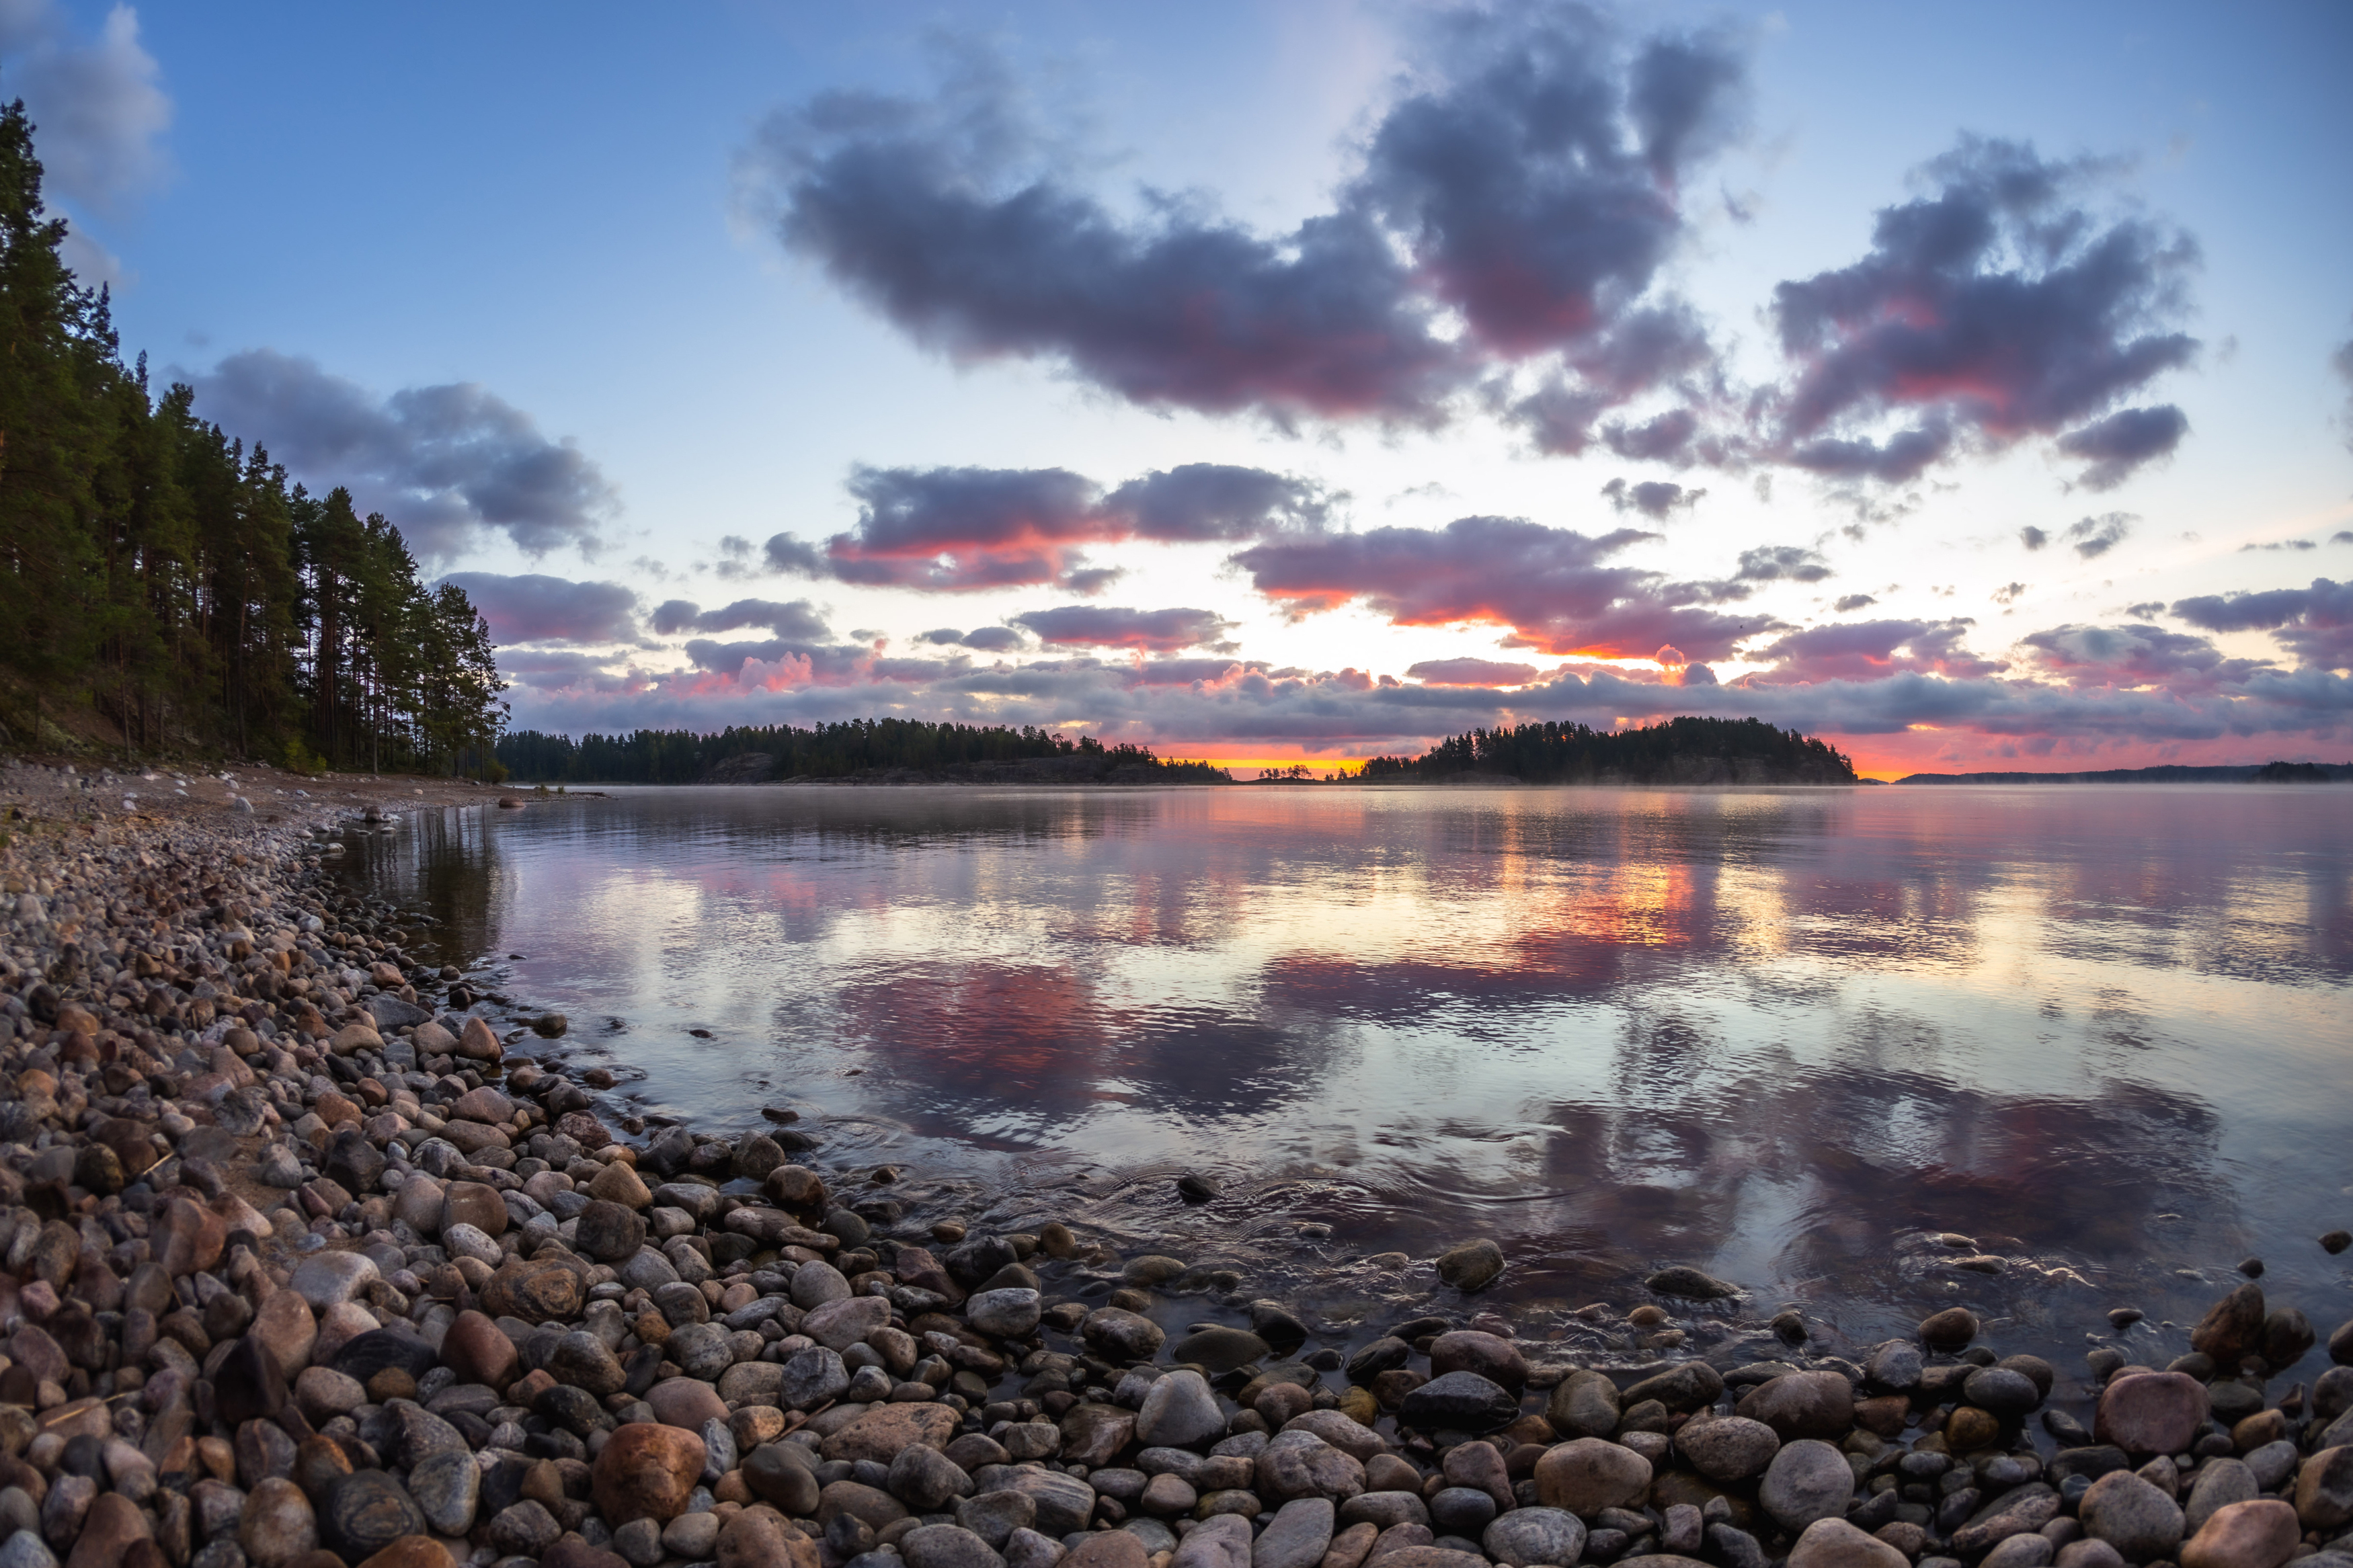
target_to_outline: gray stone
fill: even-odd
[[[1009,1568],[1051,1568],[1067,1554],[1062,1543],[1026,1527],[1013,1531],[1001,1552]]]
[[[1620,1417],[1620,1400],[1615,1384],[1606,1374],[1588,1369],[1574,1369],[1556,1386],[1549,1398],[1546,1413],[1548,1423],[1562,1438],[1591,1437],[1605,1438],[1614,1433]]]
[[[1302,1497],[1318,1497],[1339,1500],[1364,1491],[1365,1473],[1361,1463],[1310,1431],[1287,1431],[1274,1437],[1254,1461],[1257,1489],[1262,1496],[1280,1502]]]
[[[979,1536],[955,1524],[922,1525],[899,1537],[899,1552],[910,1568],[1003,1568],[1004,1559]]]
[[[965,1304],[966,1321],[978,1331],[1005,1339],[1025,1338],[1036,1329],[1041,1313],[1039,1291],[1031,1289],[1011,1288],[982,1291],[970,1298]]]
[[[619,1392],[627,1382],[627,1373],[616,1357],[597,1336],[585,1331],[575,1331],[563,1334],[547,1358],[543,1370],[559,1383],[581,1388],[600,1398]]]
[[[1179,1541],[1169,1568],[1250,1568],[1252,1558],[1252,1532],[1250,1520],[1238,1514],[1221,1514],[1199,1522]]]
[[[1761,1476],[1781,1447],[1779,1436],[1765,1423],[1739,1416],[1709,1417],[1703,1415],[1687,1423],[1674,1436],[1675,1447],[1702,1476],[1721,1485]]]
[[[480,1469],[470,1453],[449,1452],[428,1456],[414,1466],[408,1479],[409,1492],[437,1533],[451,1537],[463,1536],[473,1527],[480,1500]]]
[[[2037,1532],[2010,1536],[1999,1543],[1979,1561],[1978,1568],[2044,1568],[2052,1562],[2056,1550],[2052,1541]]]
[[[1820,1520],[1841,1516],[1853,1494],[1855,1476],[1843,1453],[1827,1442],[1806,1437],[1784,1445],[1769,1462],[1759,1488],[1759,1501],[1768,1515],[1785,1530],[1797,1533]]]
[[[1037,1520],[1037,1500],[1028,1492],[999,1489],[960,1500],[954,1510],[957,1525],[979,1537],[993,1549],[1002,1546],[1014,1530],[1032,1527]]]
[[[889,1490],[919,1512],[928,1513],[941,1511],[956,1498],[971,1493],[974,1484],[971,1477],[938,1450],[921,1443],[903,1447],[889,1465]]]
[[[849,1385],[849,1376],[840,1355],[829,1347],[813,1346],[797,1353],[783,1365],[780,1396],[788,1408],[809,1411],[839,1396]]]
[[[830,1264],[818,1260],[813,1260],[800,1265],[792,1277],[789,1291],[794,1305],[807,1311],[834,1301],[849,1298],[853,1294],[848,1279]]]
[[[323,1312],[328,1307],[353,1300],[367,1285],[382,1278],[375,1262],[360,1252],[321,1251],[296,1265],[288,1285],[316,1311]]]
[[[1841,1373],[1826,1372],[1789,1372],[1757,1386],[1738,1402],[1736,1414],[1771,1426],[1785,1441],[1794,1438],[1841,1439],[1852,1426],[1853,1407],[1852,1386]]]
[[[2077,1510],[2086,1535],[2112,1545],[2128,1563],[2145,1563],[2172,1557],[2183,1536],[2184,1512],[2170,1496],[2136,1473],[2118,1471],[2099,1478],[2083,1496]]]
[[[975,1476],[976,1483],[985,1489],[1015,1489],[1028,1493],[1037,1503],[1036,1529],[1058,1538],[1086,1528],[1092,1518],[1096,1501],[1093,1490],[1083,1480],[1064,1473],[1005,1467],[984,1467],[984,1472]]]
[[[1918,1345],[1907,1341],[1890,1341],[1873,1352],[1866,1368],[1867,1376],[1873,1384],[1894,1392],[1908,1392],[1919,1385],[1923,1370],[1923,1360]]]
[[[1511,1568],[1533,1568],[1543,1563],[1567,1568],[1577,1563],[1583,1552],[1587,1534],[1585,1525],[1574,1514],[1555,1508],[1525,1507],[1504,1513],[1486,1528],[1480,1541],[1490,1558]]]
[[[1518,1398],[1489,1379],[1464,1370],[1432,1379],[1409,1392],[1399,1405],[1399,1420],[1421,1431],[1450,1429],[1480,1435],[1510,1425],[1520,1415]]]
[[[667,1358],[676,1363],[685,1375],[714,1384],[735,1362],[730,1331],[720,1324],[705,1322],[675,1329],[662,1348]]]
[[[2223,1458],[2211,1460],[2199,1470],[2185,1505],[2185,1531],[2193,1536],[2222,1506],[2260,1497],[2263,1490],[2249,1465],[2238,1458]]]
[[[1496,1500],[1483,1489],[1460,1486],[1443,1488],[1428,1499],[1433,1529],[1451,1535],[1475,1539],[1498,1514]]]
[[[29,1530],[19,1529],[0,1545],[0,1568],[58,1568],[57,1559],[38,1535]]]
[[[1251,1568],[1315,1568],[1331,1544],[1336,1513],[1334,1502],[1327,1498],[1300,1498],[1284,1503],[1269,1521],[1252,1547]]]
[[[1136,1415],[1135,1440],[1148,1447],[1192,1447],[1223,1435],[1227,1421],[1205,1379],[1197,1372],[1180,1369],[1154,1381]]]

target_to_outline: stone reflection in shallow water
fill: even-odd
[[[1467,1234],[1496,1235],[1513,1259],[1493,1297],[1546,1312],[1600,1296],[1627,1304],[1654,1268],[1686,1262],[1743,1284],[1751,1308],[1799,1301],[1833,1331],[1863,1338],[1957,1301],[2066,1343],[2125,1303],[2178,1318],[2251,1251],[2286,1289],[2336,1278],[2310,1238],[2348,1220],[2341,1136],[2353,1110],[2346,989],[2353,970],[2353,822],[2341,792],[2210,788],[1751,792],[1236,790],[1104,792],[799,789],[637,791],[515,814],[456,813],[367,843],[350,874],[437,913],[453,955],[529,954],[485,973],[512,996],[602,1022],[543,1050],[617,1070],[610,1106],[738,1130],[762,1103],[791,1103],[833,1162],[902,1163],[920,1201],[1010,1222],[1051,1205],[1122,1243],[1244,1256],[1256,1280],[1320,1280],[1332,1301],[1411,1290],[1366,1258],[1400,1249],[1423,1261]],[[1224,1177],[1226,1192],[1198,1207],[1176,1201],[1172,1173],[1197,1165]]]

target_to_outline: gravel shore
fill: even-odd
[[[473,1007],[461,973],[404,952],[383,919],[328,875],[338,818],[457,805],[497,810],[497,791],[426,781],[86,774],[15,764],[0,774],[0,1568],[449,1568],[456,1563],[582,1568],[1474,1568],[1651,1560],[1657,1568],[2070,1568],[2353,1566],[2353,1321],[2326,1337],[2248,1277],[2196,1325],[2188,1355],[2145,1366],[2108,1345],[2065,1370],[1983,1343],[1978,1319],[1956,1307],[1852,1361],[1819,1352],[1789,1313],[1773,1360],[1683,1332],[1735,1290],[1691,1268],[1663,1268],[1631,1311],[1593,1307],[1657,1352],[1641,1372],[1574,1365],[1543,1332],[1481,1302],[1511,1258],[1475,1237],[1440,1258],[1427,1310],[1349,1354],[1241,1283],[1181,1258],[1124,1255],[1057,1222],[1015,1235],[910,1218],[889,1169],[832,1166],[807,1131],[632,1132],[600,1097],[609,1075],[550,1071]],[[1219,1294],[1250,1321],[1171,1334],[1149,1313],[1182,1294]],[[2091,1430],[2060,1409],[2054,1390],[2094,1409]]]

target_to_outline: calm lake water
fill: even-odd
[[[1666,1263],[1693,1263],[1748,1292],[1717,1333],[1799,1304],[1828,1347],[1852,1351],[1955,1302],[1978,1309],[2002,1350],[2040,1350],[2071,1371],[2116,1305],[2149,1314],[2125,1344],[2137,1360],[2187,1349],[2185,1323],[2260,1255],[2267,1290],[2327,1329],[2353,1312],[2353,1271],[2314,1239],[2353,1217],[2353,791],[2239,785],[1715,792],[1340,788],[1050,791],[897,788],[617,789],[609,799],[431,814],[359,841],[351,877],[444,920],[440,949],[508,998],[567,1013],[573,1033],[537,1053],[620,1076],[605,1109],[735,1132],[768,1105],[796,1109],[853,1191],[878,1163],[901,1164],[914,1209],[1012,1227],[1063,1216],[1123,1249],[1233,1259],[1251,1294],[1309,1303],[1325,1332],[1366,1338],[1430,1290],[1430,1257],[1465,1236],[1495,1236],[1512,1264],[1491,1297],[1536,1334],[1563,1332],[1564,1308],[1641,1300],[1640,1279]],[[1215,1202],[1181,1205],[1172,1178],[1188,1168],[1223,1178]]]

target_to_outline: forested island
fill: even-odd
[[[815,724],[731,727],[716,734],[641,730],[624,737],[588,733],[578,740],[529,730],[510,733],[497,742],[496,758],[519,783],[752,784],[776,782],[1084,784],[1231,784],[1230,773],[1206,763],[1163,760],[1146,747],[1059,733],[1036,727],[983,726],[885,718]]]
[[[1367,761],[1357,777],[1366,783],[1518,782],[1535,784],[1852,784],[1859,782],[1849,758],[1823,742],[1750,718],[1736,720],[1684,716],[1622,731],[1598,731],[1579,723],[1532,722],[1507,729],[1476,730],[1443,741],[1418,758],[1383,756]]]
[[[196,416],[187,385],[152,392],[144,354],[124,365],[105,287],[86,289],[59,256],[68,226],[45,209],[31,128],[20,100],[0,110],[0,745],[150,755],[192,752],[289,765],[445,773],[481,769],[505,712],[487,626],[460,588],[426,585],[398,531],[379,515],[359,516],[346,489],[311,495],[262,449]]]

